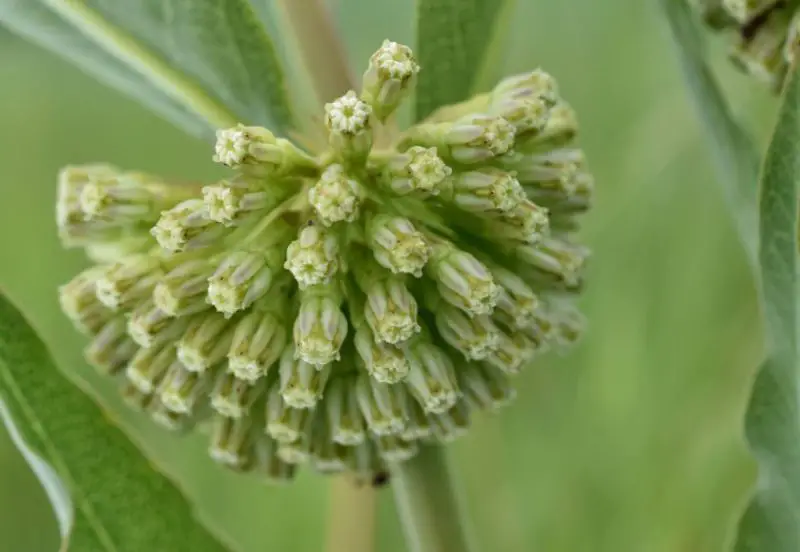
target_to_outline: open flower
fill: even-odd
[[[174,186],[159,178],[100,165],[64,168],[59,179],[58,226],[65,245],[104,250],[103,264],[88,269],[60,289],[63,310],[90,339],[86,358],[106,373],[118,375],[124,398],[170,429],[209,425],[211,458],[237,470],[255,469],[288,479],[301,463],[324,472],[350,470],[368,478],[385,464],[411,458],[421,440],[449,441],[465,433],[473,412],[503,405],[514,396],[511,380],[536,354],[575,343],[584,323],[572,304],[581,287],[588,251],[572,239],[577,219],[590,205],[593,181],[575,141],[576,115],[559,94],[554,78],[539,70],[502,80],[492,91],[440,111],[396,137],[393,147],[377,150],[372,135],[411,91],[419,68],[409,47],[387,41],[371,59],[360,94],[352,90],[324,107],[329,150],[312,153],[264,128],[241,125],[219,131],[213,158],[235,174],[207,186]]]

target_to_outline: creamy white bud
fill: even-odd
[[[361,411],[369,429],[374,435],[397,435],[404,429],[408,406],[408,397],[404,387],[399,385],[390,385],[379,382],[362,373],[358,378],[356,384],[356,397]]]
[[[292,273],[300,288],[304,289],[309,286],[328,283],[339,268],[339,243],[336,235],[315,225],[303,227],[297,239],[288,246],[284,267]]]

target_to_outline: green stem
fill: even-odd
[[[416,457],[406,462],[393,466],[392,477],[395,499],[399,516],[410,552],[475,552],[476,549],[468,532],[458,494],[457,484],[454,483],[444,447],[439,445],[422,445]]]

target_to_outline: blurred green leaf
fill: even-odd
[[[741,552],[787,552],[800,550],[800,429],[798,397],[798,317],[797,300],[800,289],[798,282],[798,181],[800,177],[800,70],[795,69],[787,82],[777,124],[766,157],[761,180],[759,215],[759,257],[761,269],[763,309],[769,342],[768,359],[757,376],[746,419],[747,438],[759,465],[759,477],[756,491],[741,522],[736,551]]]
[[[685,79],[697,112],[702,121],[717,168],[725,197],[736,221],[741,240],[754,269],[758,266],[757,248],[756,188],[758,180],[759,155],[752,141],[736,121],[706,62],[702,38],[691,9],[686,0],[659,0],[666,16],[678,53]]]
[[[45,6],[117,60],[135,71],[168,98],[182,105],[206,122],[212,128],[230,125],[238,121],[266,126],[282,134],[292,125],[292,116],[282,68],[273,43],[248,0],[142,0],[135,2],[121,2],[114,0],[38,0],[31,2],[1,0],[0,7],[9,13],[24,14],[12,19],[26,19],[26,12],[40,10]],[[38,32],[48,34],[46,29]]]
[[[117,552],[155,550],[197,552],[223,552],[227,549],[197,523],[186,500],[166,477],[158,473],[118,428],[111,424],[95,404],[57,370],[43,343],[17,310],[0,294],[0,413],[18,442],[23,441],[27,444],[21,449],[42,481],[54,503],[65,542],[62,550]],[[65,489],[72,498],[67,499]]]
[[[487,72],[484,68],[485,61],[499,58],[497,51],[506,31],[499,23],[508,20],[505,16],[513,6],[512,0],[417,0],[416,25],[416,54],[422,68],[416,88],[415,120],[420,120],[439,107],[458,102],[466,98],[474,91],[477,84]]]
[[[137,99],[153,110],[190,134],[197,135],[207,134],[211,129],[203,119],[174,100],[162,90],[146,80],[138,73],[110,54],[100,49],[90,40],[40,1],[14,0],[0,0],[0,22],[16,33],[66,59],[102,82]]]

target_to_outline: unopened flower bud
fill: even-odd
[[[254,468],[260,473],[265,475],[273,482],[287,482],[292,480],[296,472],[296,467],[283,461],[278,454],[279,445],[273,439],[263,436],[261,438],[255,439],[253,452],[254,456]]]
[[[211,407],[222,416],[233,418],[241,418],[247,416],[251,407],[264,391],[264,386],[259,383],[252,383],[238,378],[230,372],[219,372],[211,396]]]
[[[266,128],[240,125],[234,127],[217,131],[214,161],[249,174],[261,176],[267,175],[274,176],[311,176],[317,171],[314,160],[285,139],[277,138]]]
[[[529,244],[536,244],[551,231],[551,222],[548,210],[524,198],[516,207],[501,218],[486,219],[482,221],[481,228],[484,235],[500,237],[510,241],[518,241]]]
[[[212,186],[207,186],[202,189],[203,195],[203,200],[207,210],[207,215],[209,219],[227,226],[235,226],[255,214],[264,213],[277,206],[287,195],[287,190],[283,187],[271,184],[265,184],[259,181],[246,178],[239,178],[230,180],[224,180]]]
[[[546,126],[550,113],[551,103],[542,97],[528,96],[520,97],[501,97],[493,101],[488,110],[489,114],[501,117],[509,122],[515,129],[515,138],[520,139],[538,133]]]
[[[163,277],[160,260],[148,254],[139,254],[126,257],[107,268],[97,281],[96,286],[97,297],[104,305],[113,310],[122,309],[129,310],[150,296],[157,282]]]
[[[416,442],[412,442],[406,441],[397,436],[390,435],[378,437],[376,441],[378,452],[382,458],[388,462],[403,462],[415,456],[418,451],[418,446]]]
[[[432,432],[440,441],[447,443],[452,442],[463,436],[468,432],[470,424],[470,409],[468,405],[465,401],[458,401],[449,411],[441,413],[429,415]]]
[[[294,324],[293,331],[296,358],[301,359],[313,365],[322,366],[341,358],[339,353],[348,331],[348,324],[346,318],[340,309],[343,298],[336,282],[330,284],[308,288],[302,292],[300,307]]]
[[[184,331],[188,323],[188,318],[174,318],[159,308],[152,299],[148,299],[133,310],[128,320],[127,330],[132,339],[140,346],[146,348],[177,339]]]
[[[352,222],[358,217],[360,204],[363,193],[361,185],[347,174],[342,165],[332,164],[324,171],[316,184],[309,189],[308,194],[309,202],[316,212],[321,222],[326,226],[330,226],[338,222]]]
[[[288,339],[288,330],[286,326],[286,317],[284,301],[277,300],[275,308],[257,308],[248,313],[237,322],[235,328],[228,356],[228,370],[239,378],[247,381],[254,382],[265,375],[271,366],[278,361]]]
[[[480,364],[470,363],[463,366],[459,373],[459,383],[464,395],[464,401],[474,409],[495,409],[509,403],[515,396],[515,392],[508,375],[504,372],[486,363]]]
[[[298,238],[290,244],[287,250],[286,261],[283,266],[292,273],[300,288],[304,289],[309,286],[328,283],[339,268],[339,243],[336,235],[316,225],[304,227],[299,233]]]
[[[432,430],[428,414],[416,400],[409,400],[408,417],[405,428],[399,436],[406,441],[415,441],[421,439],[425,439],[431,436]]]
[[[366,438],[364,419],[359,407],[357,396],[355,376],[342,376],[334,378],[326,388],[324,402],[328,432],[332,441],[341,445],[354,446],[362,443]]]
[[[393,384],[403,380],[408,374],[410,367],[403,351],[395,346],[376,340],[371,330],[366,324],[355,326],[354,343],[357,353],[371,377],[382,383]]]
[[[545,126],[537,132],[522,136],[515,144],[514,149],[522,152],[537,151],[543,151],[564,146],[573,141],[578,131],[577,117],[572,107],[563,100],[559,100],[550,110]]]
[[[488,269],[472,255],[459,249],[450,243],[442,241],[434,246],[431,261],[426,268],[426,272],[437,284],[439,292],[444,300],[471,315],[489,314],[493,311],[499,291]]]
[[[743,33],[739,41],[735,46],[731,55],[732,60],[746,72],[774,88],[779,89],[783,82],[788,69],[788,63],[785,55],[785,51],[791,18],[791,13],[784,9],[774,9],[769,12],[761,23],[749,32]],[[733,3],[745,5],[745,0],[729,0]],[[741,14],[747,11],[742,9]]]
[[[371,126],[372,108],[369,104],[359,99],[356,93],[351,90],[343,96],[332,102],[325,105],[325,124],[328,131],[329,144],[334,151],[345,160],[354,160],[363,159],[368,153],[372,146],[373,139]]]
[[[320,366],[309,363],[299,358],[294,346],[289,344],[281,356],[279,373],[280,383],[280,391],[283,398],[291,408],[312,408],[321,400],[323,391],[330,375],[331,369],[330,365],[324,365]]]
[[[166,343],[155,347],[139,349],[128,364],[125,374],[130,383],[145,394],[152,394],[165,376],[168,370],[177,360],[175,346],[171,343]]]
[[[269,292],[276,278],[282,274],[281,268],[284,261],[285,246],[281,244],[264,250],[234,251],[227,254],[208,281],[207,301],[219,312],[227,316],[248,308],[255,302]]]
[[[179,359],[190,371],[205,372],[225,358],[232,342],[233,332],[232,321],[219,313],[209,312],[194,316],[177,344],[177,354]]]
[[[408,400],[404,387],[397,385],[390,385],[381,383],[363,374],[358,377],[356,384],[356,394],[359,406],[369,429],[372,433],[379,436],[399,434],[403,430],[407,416]]]
[[[151,232],[162,248],[171,252],[195,249],[209,246],[229,232],[228,228],[213,221],[208,216],[208,208],[202,199],[191,199],[183,202],[168,211],[164,211]]]
[[[107,374],[115,374],[126,365],[136,352],[137,346],[126,333],[126,326],[124,318],[118,317],[106,322],[85,350],[85,357],[90,364]]]
[[[371,218],[367,224],[366,229],[368,244],[372,251],[376,261],[384,267],[395,273],[404,273],[419,277],[430,256],[430,247],[425,238],[407,218],[381,214]]]
[[[326,424],[320,423],[315,426],[314,435],[311,450],[311,462],[315,469],[321,473],[326,474],[338,473],[347,469],[348,453],[348,448],[334,441],[330,432],[330,427]]]
[[[509,335],[504,332],[500,332],[498,336],[497,346],[487,357],[485,362],[507,374],[513,375],[518,373],[522,368],[524,364],[532,358],[536,351],[535,345],[521,332],[514,332]]]
[[[553,238],[544,238],[539,242],[532,245],[524,245],[516,248],[516,254],[518,258],[545,273],[556,277],[568,285],[573,285],[577,283],[588,256],[588,252],[586,248]]]
[[[534,314],[539,304],[538,298],[524,280],[509,270],[498,266],[491,266],[493,276],[499,288],[499,292],[497,300],[497,306],[494,314],[497,319],[507,326],[514,329],[520,329],[528,327],[534,323]]]
[[[366,297],[364,308],[364,317],[372,330],[377,341],[393,344],[403,342],[410,338],[421,329],[417,321],[417,302],[409,291],[401,277],[385,274],[376,270],[370,271],[360,271],[356,267],[356,272],[359,285]]]
[[[228,467],[236,469],[244,468],[251,460],[250,449],[252,445],[253,430],[251,420],[245,417],[235,418],[217,416],[214,421],[209,448],[209,455],[215,461]]]
[[[266,431],[272,438],[281,443],[290,443],[299,440],[311,418],[313,410],[306,408],[291,408],[282,397],[279,387],[275,384],[268,393],[266,404]]]
[[[781,0],[722,0],[722,3],[729,14],[735,18],[739,23],[744,24],[748,23],[757,16],[762,14],[779,4]]]
[[[210,372],[202,373],[188,370],[180,363],[173,363],[158,388],[158,396],[166,408],[173,412],[187,414],[193,413],[198,403],[209,385],[211,377]]]
[[[436,326],[442,338],[451,346],[464,355],[467,360],[477,360],[485,358],[498,346],[499,330],[492,321],[489,315],[482,315],[470,316],[459,309],[443,301],[439,301],[430,306],[430,310],[435,313]]]
[[[385,39],[380,49],[371,56],[369,66],[363,77],[361,98],[371,105],[377,119],[382,122],[393,113],[410,90],[416,75],[420,69],[409,47]]]
[[[377,161],[380,167],[380,182],[394,193],[401,196],[412,194],[422,197],[438,195],[453,170],[438,156],[436,147],[413,146],[402,153],[397,153],[384,160]]]
[[[206,259],[199,258],[177,263],[176,267],[168,272],[155,287],[153,293],[153,300],[156,306],[169,316],[181,317],[201,312],[210,309],[206,297],[208,289],[208,280],[213,273],[215,267]]]
[[[415,341],[407,347],[406,352],[411,368],[406,381],[411,393],[427,413],[440,413],[449,410],[458,399],[459,393],[453,365],[447,354],[424,338]]]
[[[96,288],[97,281],[104,272],[104,267],[93,267],[80,273],[68,283],[59,288],[59,300],[62,310],[78,329],[85,334],[94,334],[100,330],[107,321],[115,314],[97,299]]]
[[[493,89],[490,100],[491,103],[495,103],[505,98],[541,98],[546,101],[552,103],[556,102],[559,97],[558,85],[553,77],[544,71],[538,69],[530,72],[519,74],[504,78]]]
[[[477,213],[483,213],[502,214],[512,212],[525,198],[525,194],[520,184],[512,173],[492,168],[484,168],[476,170],[457,174],[450,181],[451,185],[447,193],[441,196],[464,210]]]
[[[413,145],[435,147],[441,157],[461,163],[468,164],[482,163],[507,152],[514,146],[515,130],[513,125],[501,117],[481,114],[464,116],[453,122],[422,124],[408,130],[403,144],[409,147]]]

